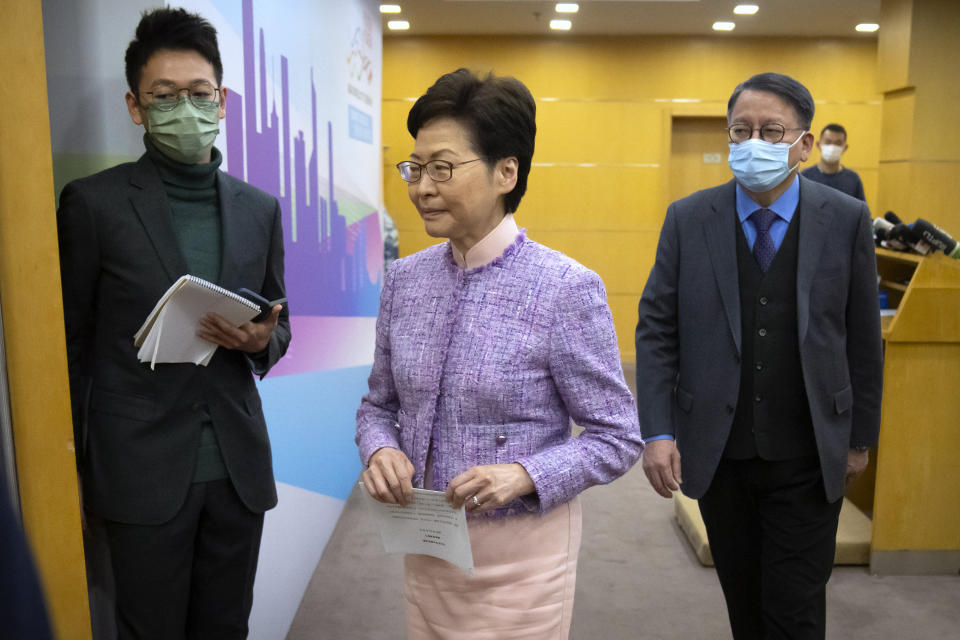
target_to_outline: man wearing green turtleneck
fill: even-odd
[[[164,7],[144,15],[126,52],[127,104],[132,122],[145,128],[145,153],[140,159],[70,183],[62,192],[58,214],[60,253],[76,445],[86,513],[103,520],[116,586],[116,613],[119,638],[246,638],[264,512],[277,504],[269,442],[254,375],[264,376],[285,352],[291,337],[287,310],[278,304],[264,321],[235,327],[213,313],[203,318],[197,334],[220,347],[206,367],[187,363],[158,364],[155,370],[139,362],[132,337],[160,297],[182,274],[190,273],[234,291],[244,286],[271,300],[284,297],[281,213],[276,199],[218,170],[223,157],[213,144],[225,113],[226,89],[221,86],[222,67],[214,28],[200,16]]]

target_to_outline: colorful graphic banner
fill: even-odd
[[[43,6],[56,190],[70,180],[142,155],[142,129],[131,124],[122,98],[127,89],[123,73],[123,56],[142,12],[167,4],[198,12],[216,26],[224,69],[227,115],[216,143],[224,156],[223,169],[278,198],[282,210],[285,247],[285,275],[293,336],[289,352],[259,385],[270,433],[280,504],[266,516],[249,637],[259,639],[283,639],[361,466],[353,442],[355,416],[372,362],[375,320],[383,274],[383,252],[379,218],[381,170],[381,28],[377,3],[370,0],[340,0],[336,2],[244,0],[99,0],[93,3],[45,0]]]
[[[182,5],[207,17],[218,29],[227,95],[227,117],[218,142],[225,155],[225,170],[278,198],[282,210],[285,248],[285,275],[293,338],[287,354],[259,385],[270,432],[281,504],[267,515],[251,623],[251,637],[283,639],[360,468],[353,437],[356,411],[372,361],[375,322],[383,273],[383,253],[378,210],[380,187],[381,32],[377,3],[361,0],[339,2],[240,0],[188,0]]]

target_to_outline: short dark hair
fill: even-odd
[[[834,123],[827,124],[821,131],[820,134],[821,138],[824,132],[829,131],[836,133],[842,134],[845,141],[847,137],[847,133],[845,129],[842,125]]]
[[[728,119],[740,95],[745,90],[750,90],[770,93],[777,96],[793,107],[797,116],[799,126],[809,131],[814,115],[815,108],[811,94],[806,87],[791,77],[781,74],[768,72],[755,75],[737,86],[728,101],[727,115]]]
[[[468,69],[462,68],[440,77],[416,102],[408,114],[407,129],[414,138],[422,127],[436,118],[447,117],[454,119],[467,129],[473,147],[483,158],[488,169],[492,169],[498,160],[509,157],[516,157],[518,161],[517,184],[504,198],[506,212],[511,213],[516,210],[525,192],[533,155],[536,130],[536,104],[530,92],[523,83],[513,77],[497,77],[491,72],[482,80]]]
[[[222,82],[223,69],[217,40],[216,29],[206,20],[198,14],[188,12],[181,8],[159,8],[149,12],[144,12],[135,32],[135,39],[129,43],[125,56],[125,73],[130,90],[137,95],[142,70],[149,60],[158,50],[195,51],[205,58],[214,68],[218,87]]]

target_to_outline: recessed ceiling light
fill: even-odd
[[[550,21],[550,28],[553,30],[570,30],[572,26],[572,22],[570,20],[558,19],[554,19]]]
[[[741,4],[743,5],[738,5],[733,9],[733,13],[739,15],[752,15],[758,12],[760,6],[751,4]]]
[[[401,9],[400,5],[392,4],[381,4],[379,7],[380,13],[385,14],[396,14],[401,13]]]
[[[558,13],[577,13],[579,9],[579,5],[576,3],[557,3],[555,6],[555,11]]]
[[[388,29],[393,30],[408,30],[410,26],[409,22],[405,20],[393,20],[387,22]]]
[[[713,30],[722,31],[732,31],[735,27],[735,23],[733,22],[717,21],[719,22],[714,22],[712,26]]]
[[[856,31],[861,32],[874,32],[879,29],[879,25],[875,23],[862,23],[855,27]]]

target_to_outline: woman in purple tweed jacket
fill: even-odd
[[[405,561],[408,637],[567,638],[582,523],[578,494],[592,485],[610,482],[628,470],[642,451],[635,402],[624,382],[612,320],[601,278],[577,262],[527,238],[512,217],[525,190],[534,149],[535,103],[527,88],[514,78],[478,77],[462,69],[441,77],[412,107],[406,124],[415,141],[413,154],[397,166],[429,235],[450,240],[396,261],[386,275],[376,332],[375,358],[367,393],[358,412],[356,440],[365,469],[363,480],[371,495],[382,502],[408,504],[414,486],[445,491],[450,505],[467,509],[475,566],[473,578],[435,557],[407,555]],[[572,438],[571,419],[585,430]]]

